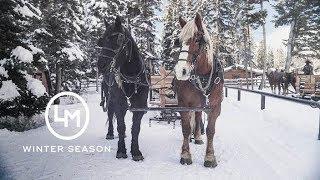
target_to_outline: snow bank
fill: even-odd
[[[5,76],[3,77],[8,78],[8,76],[7,72],[4,68],[0,66],[0,75]]]
[[[33,54],[28,50],[20,46],[17,46],[16,48],[12,50],[11,55],[11,57],[15,57],[21,61],[27,63],[31,63],[33,60]]]
[[[11,81],[13,80],[9,80],[7,81],[3,81],[2,83],[2,87],[0,89],[0,100],[5,100],[3,101],[12,100],[17,97],[21,95],[19,94],[18,90],[18,87]]]
[[[119,180],[128,179],[132,180],[151,179],[199,179],[203,180],[220,179],[257,179],[261,180],[280,179],[320,179],[319,166],[320,143],[317,139],[318,121],[319,112],[310,107],[266,97],[268,108],[261,112],[259,105],[261,96],[243,92],[241,102],[237,101],[237,90],[229,90],[229,95],[222,103],[222,112],[216,124],[216,133],[214,137],[214,145],[218,166],[213,169],[204,168],[203,163],[206,146],[190,143],[193,165],[183,166],[179,163],[182,141],[181,125],[177,120],[175,129],[165,122],[153,122],[149,128],[149,118],[155,116],[149,111],[142,119],[139,141],[140,149],[146,159],[142,162],[133,162],[131,158],[119,160],[115,158],[118,139],[107,141],[105,137],[107,129],[104,125],[108,115],[98,107],[100,100],[100,93],[90,94],[87,101],[90,111],[90,123],[85,133],[80,137],[72,141],[62,141],[56,138],[44,127],[20,133],[0,129],[0,152],[2,159],[0,166],[8,176],[1,179],[114,179]],[[82,146],[94,145],[99,146],[108,146],[112,148],[110,153],[24,153],[22,146],[28,145],[45,146],[43,145]],[[129,156],[131,137],[132,113],[128,112],[126,116],[126,137],[127,152]],[[63,123],[55,122],[52,127],[63,133],[64,128]],[[77,104],[61,106],[61,110],[73,108],[78,108]],[[117,137],[117,128],[115,123],[115,134]]]
[[[26,75],[25,77],[27,81],[27,87],[31,92],[31,93],[37,97],[40,97],[46,94],[46,90],[41,81],[37,79],[33,78],[29,75]]]
[[[7,129],[11,131],[17,131],[19,132],[37,128],[38,127],[43,126],[45,123],[44,114],[37,114],[31,117],[27,117],[21,116],[17,118],[9,116],[3,117],[0,118],[0,129],[6,128]]]

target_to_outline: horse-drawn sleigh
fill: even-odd
[[[101,50],[100,56],[98,60],[98,64],[99,72],[104,74],[102,85],[103,92],[101,104],[104,110],[108,112],[109,126],[106,139],[114,139],[112,121],[114,113],[117,120],[117,128],[119,136],[118,147],[116,158],[127,158],[125,142],[124,140],[126,127],[124,118],[128,109],[133,112],[131,135],[132,135],[131,146],[131,154],[134,161],[139,161],[144,159],[140,150],[138,140],[140,129],[141,120],[146,111],[165,111],[178,112],[181,116],[181,120],[183,140],[180,163],[190,165],[192,162],[191,154],[189,149],[190,137],[193,131],[195,144],[202,144],[201,133],[202,112],[207,112],[207,125],[206,129],[207,143],[206,154],[204,160],[204,167],[215,167],[217,164],[214,154],[213,143],[213,137],[215,133],[215,123],[221,111],[221,104],[223,97],[223,70],[215,52],[213,50],[213,46],[210,35],[202,21],[201,15],[197,14],[194,20],[187,22],[180,18],[179,22],[182,28],[179,38],[180,44],[180,53],[174,69],[175,75],[173,82],[177,98],[176,107],[167,107],[163,106],[157,107],[148,107],[148,96],[149,90],[152,86],[147,68],[139,53],[138,47],[128,30],[122,24],[120,17],[117,17],[114,23],[110,25],[106,21],[106,30],[104,34],[100,39],[98,44]],[[159,88],[159,93],[163,94],[164,89]],[[163,85],[166,86],[164,79]]]
[[[154,121],[161,122],[159,121],[164,121],[168,123],[168,124],[173,123],[173,128],[175,128],[175,123],[176,121],[181,119],[179,113],[171,109],[174,107],[178,107],[178,101],[173,85],[174,76],[173,71],[169,71],[165,69],[162,65],[159,69],[159,73],[157,74],[151,75],[151,81],[149,104],[150,105],[154,107],[159,107],[163,109],[164,110],[159,112],[161,113],[155,116],[150,118],[149,121],[149,125],[151,128],[151,122]]]
[[[320,100],[320,75],[298,75],[296,78],[297,82],[296,85],[296,89],[299,94],[299,97],[304,98],[310,98],[317,101]]]

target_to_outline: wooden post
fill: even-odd
[[[160,106],[163,107],[165,107],[166,102],[164,101],[166,101],[165,96],[165,88],[164,90],[165,85],[165,81],[166,71],[164,67],[165,66],[161,66],[160,68],[160,72],[161,78],[162,79],[160,83],[161,87],[159,91]]]
[[[96,67],[96,92],[100,91],[99,90],[99,76],[98,67]]]
[[[319,129],[318,136],[318,140],[320,140],[320,112],[319,114]]]
[[[225,87],[225,97],[228,97],[228,89],[229,88]]]
[[[265,96],[263,95],[261,95],[261,110],[264,110],[265,108]]]
[[[241,91],[242,90],[238,89],[238,101],[242,100],[241,99]]]

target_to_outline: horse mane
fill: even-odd
[[[127,28],[123,26],[124,27],[122,27],[126,36],[131,40],[132,44],[132,51],[134,57],[135,55],[135,58],[141,58],[140,55],[138,46],[131,33]]]
[[[186,42],[190,39],[194,37],[195,33],[199,32],[198,31],[198,29],[194,19],[190,21],[186,23],[186,24],[182,29],[180,33],[179,38],[182,42]],[[209,63],[213,63],[213,56],[214,52],[212,40],[210,35],[207,29],[205,24],[202,21],[202,27],[204,35],[204,38],[207,43],[207,55]]]

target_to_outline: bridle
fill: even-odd
[[[101,50],[100,57],[108,58],[112,60],[110,66],[109,72],[112,73],[112,72],[117,73],[118,73],[118,69],[115,68],[115,66],[117,62],[119,59],[119,57],[124,50],[128,50],[126,51],[126,55],[128,58],[130,63],[131,60],[133,44],[132,40],[125,35],[124,33],[118,32],[116,33],[114,33],[107,37],[108,36],[104,36],[104,39],[112,37],[117,35],[117,43],[119,46],[119,48],[115,49],[114,49],[107,47],[99,47],[99,49],[103,50],[107,50],[113,53],[115,55],[113,56],[109,56],[105,55]],[[130,45],[130,49],[129,50],[128,45]]]
[[[107,47],[104,46],[99,48],[101,51],[99,56],[104,58],[108,58],[112,60],[110,64],[110,66],[105,73],[105,74],[109,73],[109,75],[108,79],[104,82],[108,86],[107,95],[103,96],[103,91],[101,91],[101,101],[100,106],[102,106],[104,111],[107,111],[108,106],[110,102],[110,98],[111,96],[110,92],[115,80],[114,77],[118,77],[116,78],[121,82],[117,82],[121,84],[122,84],[122,82],[126,82],[127,83],[134,84],[135,88],[134,92],[131,95],[127,96],[125,91],[123,87],[120,87],[127,99],[129,106],[131,106],[129,101],[132,96],[137,93],[138,88],[141,86],[149,86],[148,81],[147,82],[147,84],[141,82],[141,74],[145,74],[146,80],[147,76],[145,72],[144,62],[139,62],[142,64],[142,68],[140,70],[138,74],[132,77],[127,76],[121,73],[120,68],[115,67],[117,62],[118,62],[120,57],[122,53],[126,50],[126,52],[125,52],[129,62],[132,60],[132,53],[134,44],[132,39],[129,37],[124,33],[120,32],[116,32],[108,36],[104,36],[103,39],[104,40],[113,36],[117,36],[117,43],[119,46],[118,48],[114,49]],[[114,56],[110,56],[103,54],[103,50],[106,50],[111,52],[115,55]]]
[[[180,45],[180,54],[183,53],[188,53],[188,55],[192,54],[191,62],[187,59],[178,59],[178,63],[180,61],[186,61],[190,63],[191,63],[191,69],[192,67],[191,74],[189,80],[191,82],[195,85],[196,88],[200,90],[203,94],[208,100],[209,93],[208,95],[208,91],[213,82],[214,84],[219,84],[221,80],[222,79],[218,76],[215,77],[214,81],[213,81],[212,80],[213,76],[219,71],[218,67],[218,63],[217,59],[213,59],[214,64],[211,65],[211,69],[209,77],[208,82],[203,86],[200,75],[196,73],[195,68],[198,59],[200,55],[201,54],[208,51],[208,45],[211,45],[204,38],[204,34],[203,32],[197,33],[200,33],[196,35],[197,37],[195,41],[199,43],[199,48],[196,52],[198,53],[192,52],[188,50],[183,50],[182,47],[181,43]]]
[[[197,38],[196,41],[197,42],[199,43],[199,50],[198,48],[197,53],[191,52],[188,50],[183,50],[182,48],[182,44],[180,44],[180,48],[179,52],[180,54],[183,53],[187,53],[192,55],[191,64],[194,68],[194,64],[195,65],[198,58],[201,53],[203,53],[204,50],[207,51],[207,46],[209,43],[205,41],[204,36],[204,34],[202,33],[200,33],[200,38]],[[190,63],[187,59],[178,59],[178,61],[186,61]],[[198,34],[197,36],[199,36]]]

